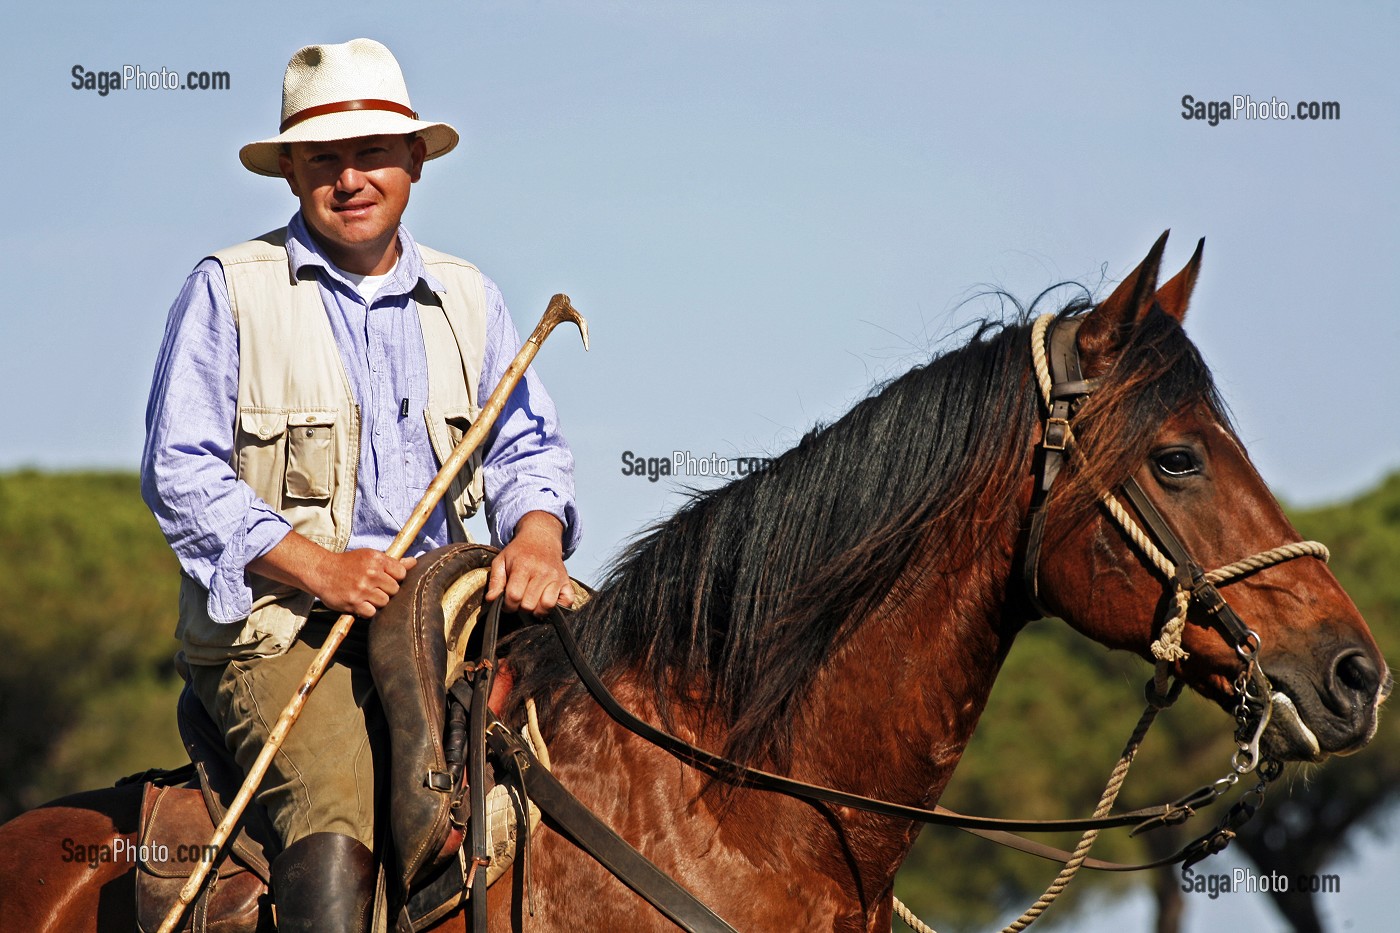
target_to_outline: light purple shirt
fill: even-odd
[[[235,475],[231,466],[238,394],[239,342],[221,264],[209,257],[194,268],[170,311],[146,410],[147,436],[142,463],[142,494],[185,571],[209,591],[208,611],[216,622],[238,622],[252,611],[246,565],[271,550],[292,527]],[[288,225],[287,248],[293,268],[315,267],[323,302],[362,420],[355,506],[348,548],[386,549],[439,469],[423,417],[428,381],[422,333],[412,292],[420,278],[434,291],[443,285],[424,269],[418,247],[404,227],[399,227],[401,257],[368,306],[308,234],[299,212]],[[488,437],[482,468],[492,543],[508,542],[523,515],[537,509],[554,515],[564,523],[564,555],[576,548],[581,530],[574,502],[573,457],[558,429],[555,406],[531,368],[514,391]],[[497,285],[483,276],[487,303],[487,330],[478,398],[485,402],[521,345]],[[408,554],[419,554],[450,542],[445,506],[439,504]]]

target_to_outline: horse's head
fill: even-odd
[[[1211,612],[1209,591],[1198,590],[1189,608],[1178,651],[1160,640],[1164,621],[1175,613],[1177,592],[1192,592],[1191,562],[1209,572],[1300,539],[1253,466],[1214,395],[1207,369],[1180,328],[1200,263],[1200,246],[1183,271],[1160,288],[1156,286],[1165,233],[1142,263],[1106,300],[1078,319],[1077,349],[1084,393],[1060,392],[1073,435],[1061,485],[1048,499],[1045,540],[1037,574],[1041,602],[1095,640],[1151,658],[1153,642],[1185,682],[1231,711],[1237,709],[1239,677],[1254,650],[1273,699],[1271,720],[1263,736],[1262,752],[1272,758],[1315,760],[1360,749],[1375,733],[1379,704],[1389,692],[1392,677],[1365,622],[1322,559],[1309,553],[1257,569],[1239,567],[1217,588],[1230,608]],[[1137,546],[1098,497],[1111,491],[1151,542]],[[1167,556],[1166,568],[1151,561],[1152,550]],[[1231,625],[1230,610],[1244,624]],[[1124,490],[1130,476],[1138,489]]]

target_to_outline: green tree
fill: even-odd
[[[172,713],[180,685],[172,665],[178,570],[173,556],[140,498],[136,476],[124,473],[42,473],[27,471],[0,475],[0,555],[6,571],[0,577],[0,727],[0,821],[57,795],[110,783],[119,776],[158,764],[175,765],[184,760]]]

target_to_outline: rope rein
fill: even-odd
[[[1108,815],[1123,785],[1139,747],[1158,713],[1175,699],[1175,694],[1162,694],[1158,693],[1145,709],[1125,746],[1093,813],[1094,818],[1100,818]],[[1101,830],[1091,829],[1083,834],[1065,865],[1040,898],[1012,923],[1004,928],[1000,933],[1021,933],[1041,916],[1068,886],[1085,861]],[[894,912],[916,933],[938,933],[934,929],[924,923],[897,897],[893,899]]]
[[[1190,656],[1181,644],[1193,593],[1182,581],[1178,566],[1156,544],[1112,492],[1104,492],[1100,498],[1115,523],[1149,563],[1160,572],[1172,588],[1172,612],[1149,649],[1156,660],[1151,699],[1124,748],[1093,814],[1096,818],[1105,816],[1112,808],[1140,744],[1159,711],[1169,705],[1176,693],[1169,690],[1170,664]],[[1322,543],[1310,540],[1282,545],[1234,562],[1204,575],[1204,582],[1214,585],[1226,583],[1254,572],[1296,558],[1309,556],[1328,561],[1331,555]],[[1000,933],[1020,933],[1037,920],[1069,884],[1082,865],[1101,830],[1092,829],[1084,833],[1070,858],[1040,898]],[[1034,371],[1045,408],[1050,409],[1054,387],[1046,350],[1046,333],[1055,316],[1048,313],[1037,318],[1032,328],[1031,347]],[[1246,658],[1247,666],[1235,685],[1241,701],[1235,716],[1243,725],[1249,680],[1256,666],[1253,653]],[[893,899],[894,912],[916,933],[936,933],[897,898]],[[1244,770],[1252,769],[1258,758],[1256,751],[1245,769],[1236,756],[1235,771],[1220,783],[1233,784]],[[1064,442],[1067,455],[1075,447],[1075,437],[1066,426]],[[1257,732],[1267,723],[1267,713]]]

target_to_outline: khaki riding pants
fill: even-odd
[[[367,623],[359,620],[342,644],[269,767],[257,796],[286,846],[318,831],[347,834],[375,850],[375,787],[383,787],[389,753],[388,732],[368,666]],[[228,747],[245,773],[251,768],[281,713],[296,692],[332,625],[326,615],[316,612],[286,654],[209,666],[190,665],[190,678],[195,693],[225,734]]]

